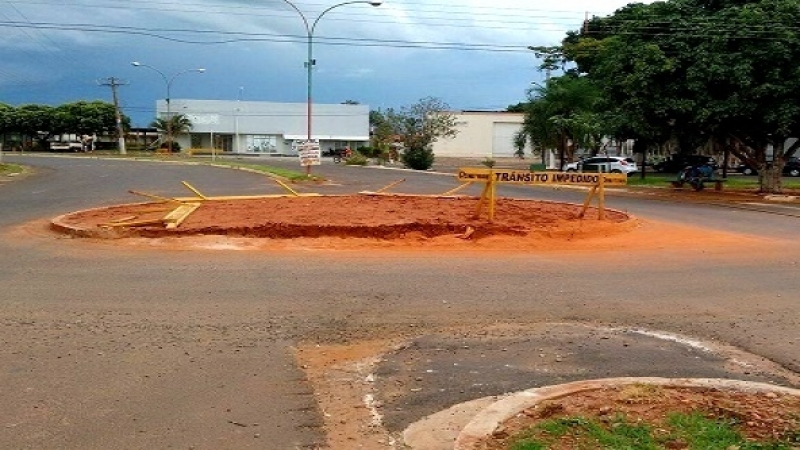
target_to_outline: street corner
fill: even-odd
[[[386,448],[387,444],[400,442],[414,450],[442,450],[450,447],[460,431],[479,411],[510,393],[533,388],[586,380],[619,377],[704,378],[731,379],[782,384],[799,384],[795,376],[754,356],[733,348],[722,348],[685,337],[641,329],[596,327],[580,324],[539,324],[532,326],[475,331],[431,333],[398,343],[389,341],[331,346],[309,345],[298,349],[298,358],[313,385],[325,419],[331,448],[346,448],[356,442],[370,448]]]

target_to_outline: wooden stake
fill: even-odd
[[[490,179],[485,185],[480,198],[479,201],[475,216],[478,218],[480,218],[483,207],[484,202],[488,200],[489,193],[492,183]]]
[[[586,215],[585,214],[588,209],[590,203],[598,188],[598,186],[594,184],[590,190],[585,200],[581,211],[577,217],[582,218]]]
[[[394,182],[376,191],[378,193],[384,192],[385,191],[405,181],[405,179],[401,179],[399,180]]]
[[[101,224],[98,226],[103,227],[113,228],[120,227],[133,227],[155,225],[163,225],[163,219],[150,219],[144,220],[127,222],[113,223]]]
[[[275,179],[275,182],[281,186],[289,192],[293,196],[299,196],[301,195],[283,182],[281,180]],[[311,166],[306,166],[309,167]]]
[[[142,196],[159,200],[163,202],[178,203],[180,203],[180,201],[174,198],[170,198],[142,192],[131,190],[129,190],[129,193],[136,195]]]
[[[599,216],[598,215],[599,220],[604,220],[605,216],[605,209],[604,204],[605,196],[604,198],[605,190],[605,178],[602,172],[599,179],[599,196],[598,200]]]
[[[177,228],[185,219],[201,206],[201,203],[187,203],[179,206],[168,214],[161,221],[166,224],[166,229],[172,229]]]
[[[495,214],[496,192],[496,187],[492,177],[488,183],[490,187],[489,192],[490,203],[489,204],[489,223],[493,222]]]
[[[473,182],[467,182],[453,189],[442,194],[441,195],[441,196],[445,196],[452,195],[456,193],[473,184]]]
[[[207,200],[208,198],[197,190],[197,189],[192,186],[187,182],[182,180],[182,184],[194,193],[200,198],[204,200]]]

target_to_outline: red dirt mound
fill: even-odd
[[[124,222],[141,222],[161,219],[177,206],[169,203],[150,203],[121,205],[78,212],[60,217],[54,221],[56,227],[80,236],[97,237],[122,237],[131,236],[154,237],[198,235],[217,235],[281,239],[307,237],[339,237],[395,239],[411,236],[429,238],[464,234],[471,228],[470,239],[477,239],[494,236],[557,236],[565,234],[598,233],[604,235],[620,228],[630,217],[618,211],[606,210],[605,221],[598,221],[598,211],[591,207],[584,218],[579,218],[581,205],[508,199],[497,199],[494,222],[489,223],[485,206],[480,219],[475,216],[478,204],[476,198],[357,195],[353,196],[291,197],[206,201],[176,228],[168,230],[161,224],[128,227],[108,226]]]

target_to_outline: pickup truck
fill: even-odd
[[[50,142],[50,150],[55,152],[62,151],[71,151],[78,152],[83,151],[83,146],[81,142],[75,141],[69,141],[67,142]]]

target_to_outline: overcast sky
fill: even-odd
[[[146,0],[123,2],[116,0],[2,0],[0,6],[0,102],[16,105],[34,103],[55,105],[80,100],[111,100],[111,89],[97,84],[114,76],[126,85],[119,88],[121,106],[136,126],[146,126],[154,117],[155,101],[166,97],[166,83],[157,71],[130,65],[133,60],[152,66],[172,80],[170,98],[295,102],[306,102],[306,29],[299,14],[282,0]],[[336,104],[350,99],[380,109],[409,105],[428,95],[442,99],[456,110],[501,110],[524,99],[527,87],[543,78],[527,45],[557,45],[568,30],[577,30],[586,15],[608,15],[629,2],[622,0],[565,0],[560,2],[525,0],[388,0],[376,8],[363,2],[337,7],[321,17],[314,31],[314,55],[313,96],[316,102]],[[297,0],[293,2],[311,23],[337,0]],[[176,73],[204,67],[205,73],[192,73]]]

